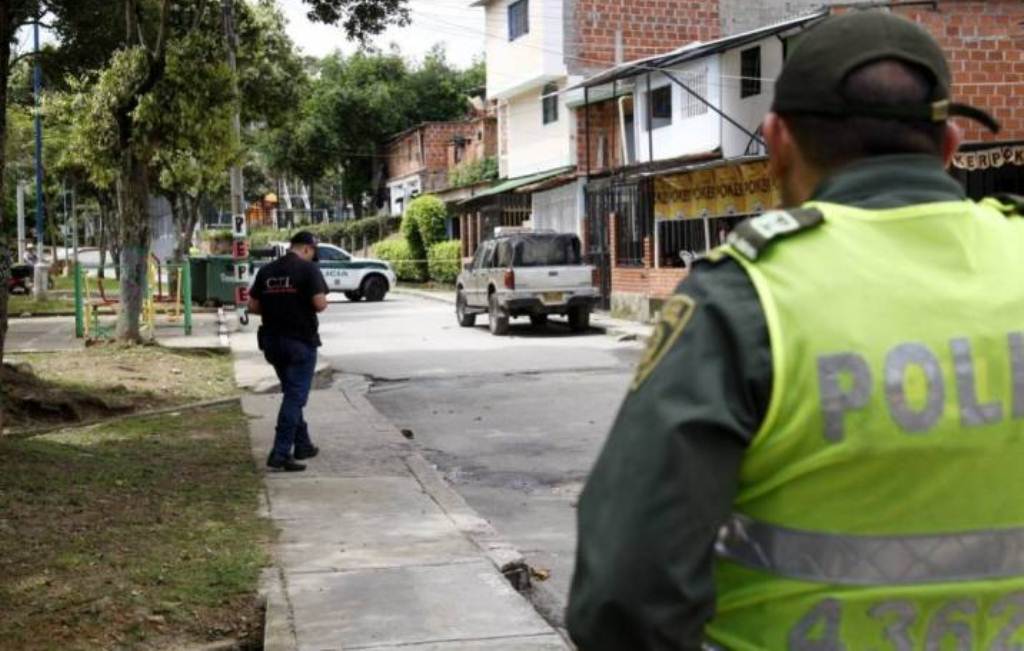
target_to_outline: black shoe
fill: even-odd
[[[275,470],[290,472],[297,472],[306,470],[306,465],[297,463],[293,457],[284,457],[271,453],[267,461],[267,466]]]
[[[296,449],[294,455],[294,460],[302,460],[314,458],[318,455],[320,449],[316,446],[309,446],[311,447],[300,449]]]

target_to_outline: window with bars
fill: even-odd
[[[529,32],[529,9],[528,0],[518,0],[508,5],[508,26],[509,42],[514,41]]]
[[[659,262],[661,267],[689,267],[696,257],[705,253],[707,242],[703,219],[682,219],[662,221],[658,222],[659,236]]]
[[[708,72],[706,68],[698,71],[689,71],[678,75],[681,81],[695,93],[701,97],[706,98],[708,94]],[[681,110],[684,119],[700,116],[708,112],[708,107],[706,103],[684,89],[682,90],[683,100]]]
[[[761,76],[761,46],[756,46],[751,48],[741,51],[741,89],[740,96],[743,98],[760,95],[762,91]]]
[[[557,83],[551,83],[544,86],[542,92],[543,124],[546,125],[552,123],[557,122],[559,118],[558,93],[559,89]]]

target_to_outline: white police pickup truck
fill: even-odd
[[[354,257],[342,248],[329,244],[322,243],[318,245],[318,264],[331,292],[342,292],[351,301],[359,301],[365,299],[371,302],[383,301],[386,295],[397,283],[395,272],[389,263],[381,260]],[[289,246],[287,242],[273,242],[272,247],[274,256],[278,257],[286,252]]]
[[[459,326],[472,327],[478,314],[488,314],[490,331],[497,336],[508,333],[510,317],[528,316],[535,327],[545,324],[549,315],[565,315],[574,333],[588,330],[591,312],[599,298],[594,267],[583,264],[580,239],[573,234],[504,227],[496,229],[494,237],[481,243],[472,262],[467,264],[457,281],[456,314]]]

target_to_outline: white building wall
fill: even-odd
[[[705,106],[662,73],[655,72],[635,78],[636,86],[634,94],[637,164],[711,151],[721,146],[721,119],[718,114]],[[716,107],[721,108],[720,57],[716,55],[682,65],[668,71],[695,90],[703,90],[702,96]],[[672,123],[648,133],[647,106],[648,76],[651,90],[666,86],[672,86]]]
[[[542,87],[537,87],[507,100],[507,110],[499,111],[499,119],[507,115],[507,128],[499,124],[499,132],[502,137],[507,137],[507,147],[503,147],[506,160],[505,176],[510,179],[575,164],[576,143],[575,114],[564,104],[564,96],[559,95],[559,115],[557,121],[547,124],[543,124]],[[565,82],[560,82],[561,87],[565,88]]]
[[[418,174],[407,177],[387,183],[390,197],[389,202],[389,214],[393,216],[400,216],[404,215],[405,209],[411,200],[420,194],[422,190],[422,181],[420,175]]]
[[[779,39],[773,36],[742,48],[730,50],[722,54],[722,82],[724,111],[750,131],[755,132],[770,109],[774,94],[774,80],[781,71],[783,60],[783,46]],[[741,99],[741,52],[750,48],[759,46],[761,50],[761,73],[762,81],[760,94]],[[721,126],[722,132],[723,154],[726,158],[744,155],[751,138],[733,125],[723,121]],[[754,143],[751,154],[761,154],[766,153],[763,148]]]
[[[532,194],[532,225],[538,229],[548,229],[563,233],[581,234],[584,200],[584,179],[549,190]]]
[[[494,0],[487,4],[485,13],[487,88],[488,97],[502,99],[519,94],[531,88],[565,76],[568,72],[564,62],[564,29],[562,0],[529,0],[529,32],[513,41],[508,40],[508,8],[513,0]]]

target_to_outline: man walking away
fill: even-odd
[[[769,212],[738,225],[725,246],[697,264],[665,306],[650,349],[579,503],[579,544],[567,626],[582,651],[727,649],[731,651],[1021,649],[1024,584],[1024,236],[1023,200],[1006,197],[974,203],[946,172],[961,137],[950,116],[972,117],[996,132],[996,121],[978,109],[950,102],[950,71],[940,46],[918,25],[889,13],[868,10],[830,18],[801,36],[784,66],[763,131],[787,210]]]
[[[300,231],[292,237],[289,251],[283,256],[259,270],[250,293],[248,312],[262,315],[262,324],[257,334],[259,346],[268,362],[273,366],[281,384],[283,396],[276,427],[274,446],[266,463],[272,469],[292,472],[305,470],[306,466],[296,461],[315,457],[319,450],[312,442],[302,413],[310,392],[316,366],[317,348],[322,344],[318,334],[318,313],[326,310],[328,287],[317,265],[317,240],[310,232]]]

